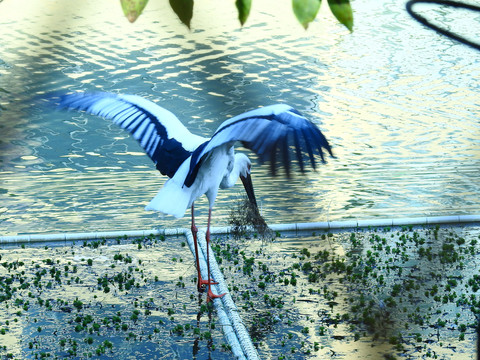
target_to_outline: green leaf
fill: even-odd
[[[172,8],[184,25],[185,24],[190,30],[190,22],[192,18],[193,14],[193,0],[169,0],[171,8]]]
[[[303,25],[306,30],[310,22],[314,20],[317,14],[321,4],[321,0],[292,0],[293,11],[299,22]]]
[[[238,12],[238,17],[241,24],[243,26],[247,19],[248,18],[251,7],[252,0],[236,0],[236,5]]]
[[[353,14],[351,6],[349,0],[327,0],[331,11],[340,23],[344,25],[351,31],[353,31]]]
[[[123,11],[128,20],[132,23],[140,16],[142,12],[148,1],[149,0],[120,0]]]

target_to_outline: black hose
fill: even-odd
[[[406,10],[411,16],[422,24],[428,27],[441,34],[464,44],[474,48],[475,49],[480,50],[480,44],[471,41],[459,35],[447,30],[441,28],[431,23],[424,17],[413,11],[413,6],[418,3],[423,3],[443,5],[475,11],[480,12],[480,6],[459,2],[447,0],[409,0],[406,4]]]

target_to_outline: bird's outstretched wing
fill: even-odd
[[[316,168],[315,154],[319,155],[324,163],[324,149],[333,157],[329,143],[315,124],[308,120],[292,107],[284,104],[277,104],[253,110],[232,118],[222,123],[210,140],[198,148],[192,155],[189,172],[185,182],[185,186],[190,186],[194,181],[205,155],[214,149],[225,144],[239,141],[247,148],[255,152],[261,162],[270,161],[271,173],[275,176],[277,160],[284,166],[288,177],[290,174],[291,152],[295,153],[295,158],[302,172],[304,171],[304,162],[308,157],[312,166]]]
[[[193,134],[182,124],[174,114],[152,102],[136,95],[124,95],[108,93],[82,93],[78,92],[61,96],[59,107],[64,108],[80,110],[112,120],[116,124],[129,131],[142,147],[155,164],[157,169],[164,175],[172,177],[178,168],[191,154],[195,149],[207,139]]]

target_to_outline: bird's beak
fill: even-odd
[[[255,196],[252,182],[250,173],[245,176],[241,175],[240,178],[243,184],[250,202],[254,207],[255,209],[259,209],[258,208]]]

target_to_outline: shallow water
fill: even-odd
[[[480,279],[478,275],[480,228],[476,226],[452,227],[387,228],[350,232],[285,234],[271,242],[253,239],[214,238],[214,251],[240,315],[262,359],[382,359],[387,358],[430,359],[471,359],[475,357],[476,329],[478,322]],[[205,294],[198,296],[193,263],[182,237],[163,239],[154,237],[145,239],[46,244],[33,246],[5,245],[0,249],[1,268],[0,279],[0,357],[31,359],[37,358],[168,359],[232,359],[222,335],[222,323],[205,308]]]
[[[270,178],[267,166],[254,166],[253,182],[267,222],[280,223],[383,217],[477,213],[480,209],[479,198],[480,131],[478,99],[479,53],[435,34],[408,18],[402,1],[375,2],[355,1],[355,31],[351,34],[336,22],[325,8],[306,32],[296,22],[288,3],[281,5],[271,1],[256,1],[247,25],[240,30],[232,4],[196,4],[191,32],[182,26],[165,3],[150,3],[136,24],[129,24],[122,16],[120,6],[90,1],[52,1],[42,5],[32,0],[7,1],[0,3],[3,16],[0,22],[0,122],[2,137],[0,144],[0,234],[131,229],[188,225],[188,219],[174,220],[142,210],[165,180],[156,172],[135,141],[107,121],[83,114],[53,111],[40,106],[31,99],[48,92],[90,91],[99,90],[143,95],[170,109],[195,133],[208,137],[224,119],[258,106],[281,102],[289,103],[316,122],[334,146],[335,157],[317,171],[302,176]],[[423,9],[429,16],[477,39],[480,32],[478,17],[442,8]],[[221,192],[216,204],[214,225],[227,224],[231,200],[240,197],[241,188]],[[197,207],[201,222],[205,222],[206,200],[200,201]]]

